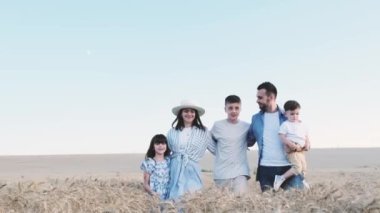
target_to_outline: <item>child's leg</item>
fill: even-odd
[[[304,189],[310,189],[310,185],[307,182],[305,178],[307,167],[305,153],[303,152],[301,152],[299,156],[300,160],[302,164],[302,174],[304,178],[303,183]]]
[[[298,163],[296,152],[292,152],[287,154],[287,157],[292,166],[291,168],[281,175],[276,175],[275,178],[273,185],[274,190],[277,191],[281,186],[284,181],[294,175],[298,174],[297,171],[298,170],[297,168],[299,167],[297,161]]]
[[[287,153],[287,157],[292,166],[291,169],[290,169],[282,175],[285,179],[287,179],[294,175],[296,175],[300,174],[302,166],[301,162],[299,158],[299,153],[297,152]]]
[[[307,164],[305,154],[304,152],[301,152],[299,158],[301,162],[302,168],[302,172],[303,176],[305,176],[307,169]]]
[[[282,173],[282,178],[283,176],[286,180],[287,179],[293,176],[294,175],[296,175],[296,172],[294,168],[293,167],[288,170],[283,174]]]

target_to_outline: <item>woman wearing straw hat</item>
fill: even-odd
[[[193,101],[187,100],[183,100],[180,105],[173,108],[172,111],[176,118],[172,123],[172,127],[169,131],[167,137],[169,146],[172,151],[170,170],[169,192],[168,199],[178,200],[183,195],[189,192],[193,192],[202,188],[203,184],[201,179],[199,163],[200,158],[204,155],[208,145],[211,141],[211,135],[203,125],[200,118],[205,112],[205,110]]]

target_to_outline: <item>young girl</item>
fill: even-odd
[[[169,168],[170,158],[168,157],[171,151],[167,145],[167,140],[165,136],[161,134],[156,134],[152,139],[148,150],[146,154],[145,159],[142,163],[140,168],[144,173],[143,178],[144,176],[144,188],[149,194],[158,196],[162,199],[166,199],[167,197],[169,178]]]

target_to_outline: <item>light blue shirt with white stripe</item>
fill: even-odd
[[[199,161],[203,156],[206,150],[208,145],[211,141],[211,134],[206,130],[202,130],[196,127],[192,127],[190,136],[188,137],[188,141],[183,144],[183,140],[181,144],[181,138],[187,138],[185,137],[181,137],[181,131],[173,128],[169,130],[167,136],[169,148],[171,149],[172,153],[171,158],[170,171],[169,194],[168,199],[172,199],[176,200],[186,193],[193,192],[202,188],[203,184],[201,178],[201,173],[199,165]]]

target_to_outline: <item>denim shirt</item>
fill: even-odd
[[[248,147],[252,147],[257,141],[259,153],[258,164],[259,166],[262,157],[262,153],[264,144],[263,138],[264,128],[264,111],[260,111],[252,116],[252,119],[250,127],[247,135],[248,143],[247,142]],[[277,111],[279,111],[279,117],[280,125],[285,121],[288,119],[285,116],[283,111],[277,106]]]

